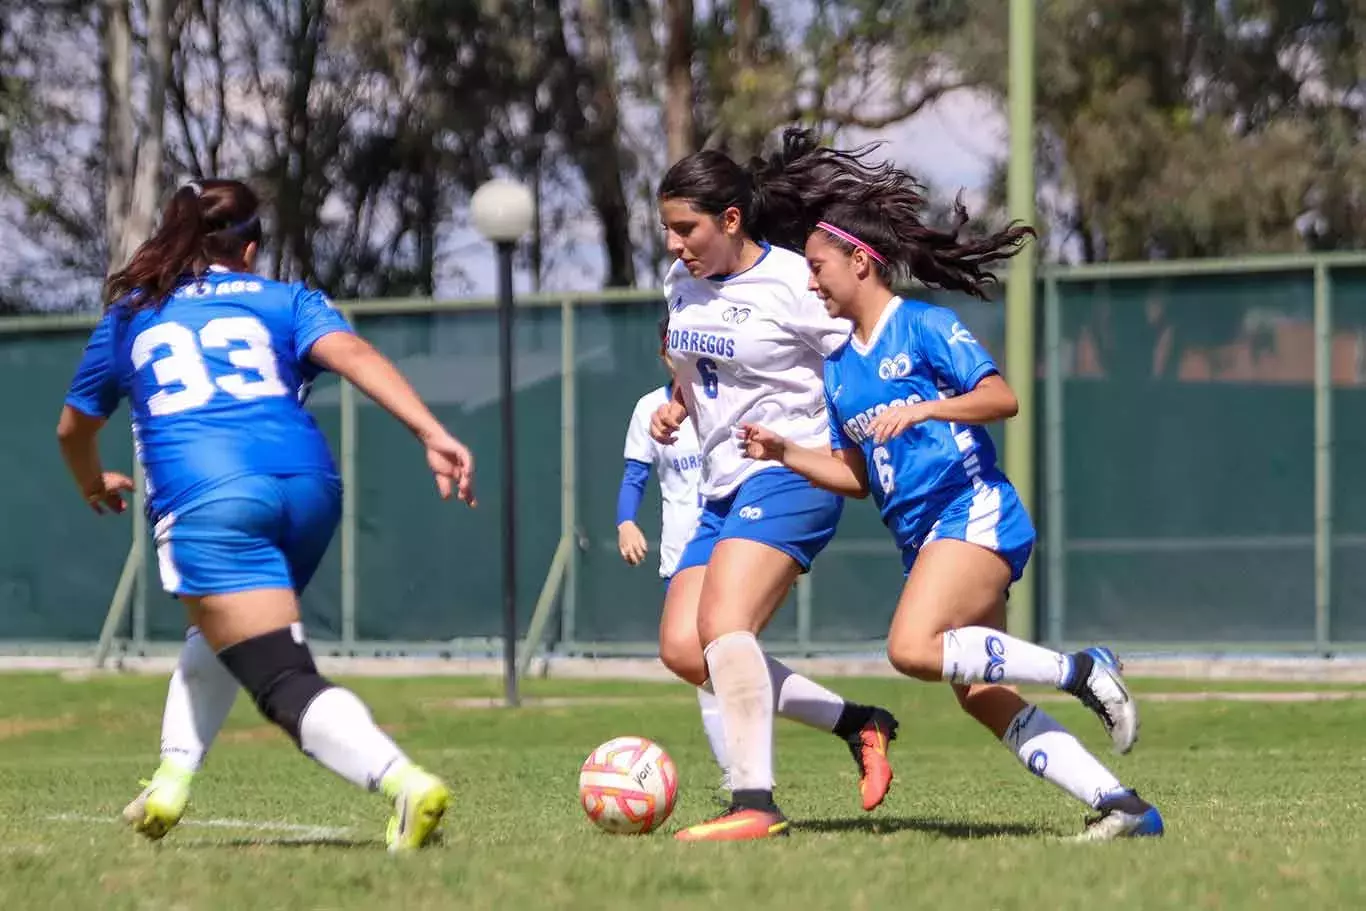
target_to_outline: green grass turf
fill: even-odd
[[[569,700],[508,711],[457,703],[499,694],[497,680],[359,679],[350,683],[415,759],[450,780],[457,797],[441,843],[415,856],[390,858],[381,847],[386,806],[312,765],[241,700],[199,783],[186,822],[159,845],[147,844],[113,821],[155,765],[163,679],[106,676],[79,683],[41,675],[4,675],[0,688],[0,909],[122,909],[715,908],[844,909],[883,908],[1060,909],[1366,907],[1361,856],[1366,700],[1312,703],[1147,702],[1141,742],[1131,756],[1114,758],[1096,720],[1076,705],[1049,702],[1046,709],[1079,733],[1117,773],[1163,809],[1170,834],[1164,839],[1090,846],[1063,842],[1083,824],[1085,809],[1025,772],[1013,757],[959,712],[946,688],[900,680],[833,680],[851,698],[888,704],[903,721],[892,755],[899,778],[885,805],[873,814],[861,813],[849,752],[828,735],[781,723],[778,744],[779,801],[797,824],[791,838],[758,844],[683,845],[670,832],[710,814],[716,776],[688,689],[670,684],[531,681],[527,696]],[[599,834],[575,801],[578,766],[597,743],[628,732],[657,739],[681,768],[680,803],[663,832],[635,838]],[[1227,684],[1141,681],[1139,695],[1181,690],[1259,689]],[[205,822],[288,823],[293,830]],[[1309,685],[1277,683],[1271,690],[1306,690]]]

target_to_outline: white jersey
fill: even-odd
[[[641,397],[634,408],[627,432],[624,453],[626,459],[653,465],[657,472],[662,498],[662,526],[660,548],[660,575],[667,578],[672,575],[684,549],[694,534],[702,511],[697,485],[701,470],[701,458],[696,434],[691,421],[685,419],[679,429],[675,443],[667,445],[657,443],[649,433],[652,415],[670,399],[669,388],[661,387]]]
[[[700,492],[708,500],[726,498],[750,475],[779,463],[746,459],[735,440],[735,428],[742,422],[761,424],[801,446],[828,447],[828,426],[823,388],[823,358],[841,346],[853,330],[848,320],[829,317],[821,300],[808,289],[809,269],[804,257],[787,249],[771,246],[749,270],[719,279],[696,279],[677,261],[665,278],[664,289],[669,307],[668,347],[689,413],[695,422],[703,456]]]

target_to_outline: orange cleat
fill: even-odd
[[[881,804],[889,791],[894,775],[893,770],[888,759],[889,744],[897,737],[898,721],[885,709],[875,708],[868,722],[854,735],[847,742],[860,773],[859,788],[863,809],[870,812]]]
[[[790,823],[776,808],[769,810],[733,806],[724,813],[712,820],[685,829],[676,834],[676,838],[681,841],[697,842],[702,841],[748,841],[788,835]]]

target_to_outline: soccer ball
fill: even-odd
[[[604,742],[590,754],[581,767],[579,789],[581,803],[589,818],[604,831],[615,834],[642,834],[650,832],[667,820],[674,808],[677,790],[677,773],[672,758],[657,744],[642,737],[624,736]]]

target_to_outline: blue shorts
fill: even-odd
[[[1035,541],[1035,529],[1012,484],[1000,473],[991,473],[945,502],[936,513],[932,513],[933,521],[921,535],[910,535],[897,542],[901,549],[904,571],[909,574],[921,547],[937,539],[951,539],[976,544],[1000,555],[1010,565],[1012,582],[1019,580],[1030,557]]]
[[[341,482],[333,475],[312,474],[280,477],[254,476],[232,480],[197,502],[169,514],[156,523],[154,537],[163,589],[172,595],[197,596],[273,588],[291,588],[298,594],[306,587],[328,548],[341,514]]]
[[[737,490],[724,499],[706,501],[699,524],[675,568],[675,575],[683,570],[707,564],[718,541],[733,538],[757,541],[791,556],[805,573],[813,561],[834,536],[843,509],[843,498],[815,487],[803,477],[784,467],[761,470],[743,481]]]

